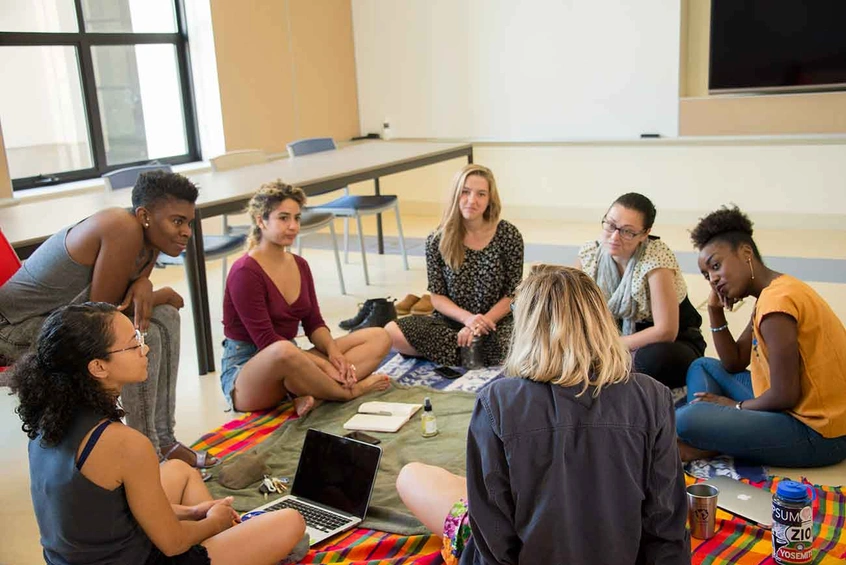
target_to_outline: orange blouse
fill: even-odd
[[[797,321],[799,353],[801,358],[801,398],[789,413],[825,437],[832,438],[846,435],[846,328],[827,303],[808,284],[788,275],[781,275],[763,290],[755,306],[753,329],[753,345],[751,357],[751,376],[754,393],[756,397],[770,388],[770,373],[768,349],[760,331],[760,324],[769,313],[785,313]]]

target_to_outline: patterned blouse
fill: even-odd
[[[651,271],[660,268],[666,268],[672,270],[674,274],[674,285],[677,301],[682,303],[687,295],[687,288],[674,252],[661,240],[649,238],[646,242],[647,247],[642,258],[634,268],[632,283],[632,294],[638,305],[638,312],[635,322],[652,322],[651,303],[647,277]],[[595,280],[597,273],[599,252],[601,248],[601,241],[589,241],[581,247],[578,254],[583,270]]]
[[[465,247],[465,259],[461,267],[456,271],[446,264],[439,250],[440,235],[434,232],[428,236],[425,244],[428,281],[428,291],[432,293],[447,296],[458,306],[472,313],[485,313],[504,296],[512,296],[522,278],[524,255],[524,245],[522,236],[516,227],[505,220],[500,220],[493,237],[486,247],[480,250],[475,250]]]

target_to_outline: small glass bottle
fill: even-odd
[[[431,437],[438,434],[437,422],[433,410],[431,401],[429,397],[425,397],[423,411],[421,420],[422,434],[423,437]]]

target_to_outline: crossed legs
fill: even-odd
[[[361,330],[340,338],[336,342],[341,351],[356,368],[359,381],[349,389],[329,375],[337,372],[325,356],[315,350],[304,351],[288,341],[279,341],[260,351],[243,366],[238,374],[233,393],[234,407],[240,411],[251,411],[271,408],[283,401],[289,393],[300,398],[312,397],[318,400],[347,401],[374,390],[383,390],[389,386],[389,378],[385,375],[372,373],[390,349],[390,339],[380,327]],[[310,405],[304,411],[302,403],[297,410],[303,414]]]
[[[298,542],[302,539],[305,532],[305,524],[301,515],[293,509],[285,509],[255,517],[243,523],[234,526],[206,540],[202,543],[206,548],[212,563],[216,565],[269,565],[278,563],[287,557]],[[191,506],[213,499],[197,471],[181,461],[173,460],[160,465],[161,482],[166,495],[171,504]]]

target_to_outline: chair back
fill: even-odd
[[[14,249],[0,229],[0,287],[20,268],[21,263]]]
[[[133,187],[136,183],[140,174],[148,172],[157,171],[172,172],[172,166],[165,164],[150,164],[124,168],[106,173],[102,177],[106,186],[107,190],[116,190]]]
[[[336,149],[336,145],[333,139],[329,137],[322,137],[320,138],[310,138],[298,140],[287,144],[289,156],[293,157],[334,150]]]
[[[268,160],[267,154],[262,150],[240,150],[226,153],[210,159],[210,163],[213,171],[225,171],[255,164],[266,163]]]

